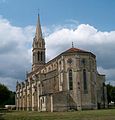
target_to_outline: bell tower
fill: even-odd
[[[33,58],[32,71],[33,71],[42,66],[45,64],[45,42],[42,36],[42,32],[40,22],[40,17],[38,13],[38,19],[37,23],[35,36],[33,40],[33,48],[32,52],[33,54]]]

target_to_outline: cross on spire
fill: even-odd
[[[72,48],[74,48],[74,43],[72,41]]]

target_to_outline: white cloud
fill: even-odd
[[[106,82],[111,84],[115,86],[115,78],[114,80],[115,76],[115,68],[111,69],[113,68],[109,69],[105,69],[99,66],[98,68],[98,72],[101,74],[105,74],[106,76]]]
[[[0,18],[0,53],[0,78],[1,76],[0,81],[1,82],[5,84],[9,87],[14,90],[14,89],[15,85],[15,81],[19,80],[23,80],[25,75],[25,71],[29,69],[30,69],[31,65],[31,56],[30,52],[32,44],[32,40],[35,32],[35,27],[33,26],[28,26],[24,28],[18,27],[11,25],[9,21],[1,17]],[[14,87],[10,87],[13,86],[14,86]],[[13,83],[14,81],[14,85]]]
[[[12,77],[0,77],[0,83],[1,83],[7,86],[8,88],[9,89],[15,91],[16,87],[16,85],[17,79],[16,79]]]
[[[73,41],[76,46],[81,47],[89,48],[90,45],[90,47],[95,46],[95,51],[101,52],[104,54],[105,52],[105,48],[104,50],[103,45],[108,46],[108,47],[114,44],[115,44],[115,31],[107,32],[103,32],[99,31],[95,28],[94,27],[87,24],[82,24],[78,26],[77,25],[75,30],[66,28],[63,28],[59,30],[55,31],[48,36],[46,37],[47,47],[49,47],[49,49],[56,48],[57,46],[57,50],[60,45],[66,46],[67,49],[70,45],[71,47],[71,42]],[[108,50],[111,51],[111,50],[112,49]],[[99,51],[98,50],[99,47]],[[65,47],[64,48],[65,50]],[[113,52],[113,49],[112,50]]]
[[[75,25],[73,29],[72,28],[65,25],[63,26],[60,25],[47,28],[47,27],[43,26],[43,31],[45,38],[46,43],[47,59],[48,60],[55,57],[55,56],[68,49],[71,47],[71,43],[74,42],[74,46],[83,49],[93,52],[97,57],[97,62],[98,68],[100,72],[104,72],[107,76],[107,80],[111,81],[111,83],[115,83],[114,81],[115,75],[114,76],[115,70],[115,61],[114,63],[115,58],[114,54],[115,48],[115,31],[106,32],[99,31],[94,27],[90,25],[86,24],[81,24],[79,25]],[[23,28],[14,26],[7,20],[3,18],[0,15],[0,82],[1,82],[7,85],[10,89],[14,90],[16,81],[18,80],[20,81],[25,79],[25,71],[32,68],[31,67],[32,60],[31,57],[32,43],[35,32],[35,26],[27,26]]]
[[[79,21],[72,19],[66,20],[66,22],[71,24],[69,24],[71,27],[72,24],[77,25],[79,25]]]

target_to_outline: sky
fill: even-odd
[[[73,41],[75,47],[90,51],[96,55],[97,63],[97,68],[100,74],[106,74],[106,83],[111,83],[109,84],[115,85],[115,54],[114,56],[115,47],[115,0],[0,0],[0,83],[5,84],[11,90],[15,91],[16,81],[24,81],[26,77],[26,71],[31,71],[32,59],[32,44],[33,38],[35,34],[35,30],[37,22],[37,16],[39,12],[42,29],[43,34],[46,44],[46,53],[47,61],[53,58],[62,52],[70,48]]]

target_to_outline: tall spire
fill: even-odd
[[[41,66],[43,66],[45,63],[45,42],[42,36],[42,31],[40,23],[40,17],[38,13],[38,19],[37,23],[35,36],[33,40],[33,48],[32,53],[33,51],[33,60],[32,69],[33,71]]]
[[[39,12],[38,15],[38,19],[36,29],[36,35],[35,35],[38,41],[39,38],[42,38],[42,32],[41,28],[40,19]]]

